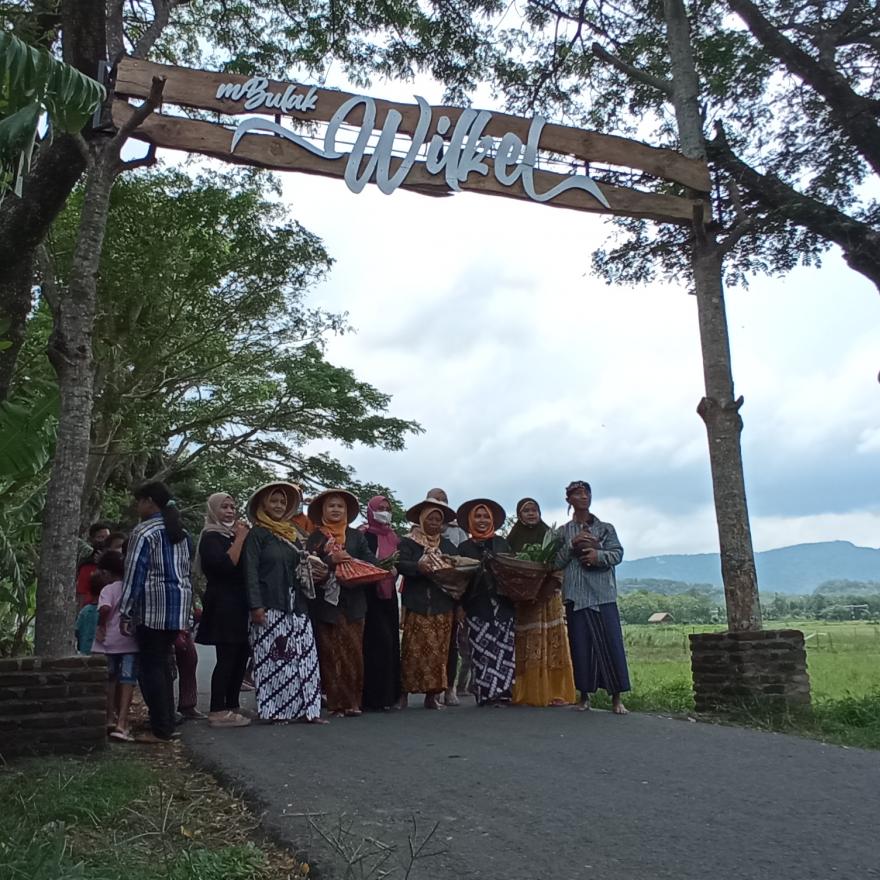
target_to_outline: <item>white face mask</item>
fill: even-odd
[[[376,511],[373,516],[376,522],[382,524],[386,525],[390,525],[392,521],[392,513],[389,511]]]

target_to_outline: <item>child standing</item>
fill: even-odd
[[[78,612],[75,624],[75,631],[77,650],[78,654],[87,655],[91,654],[98,621],[98,600],[103,586],[106,581],[101,578],[98,571],[94,571],[87,582],[88,592],[84,597],[87,603],[83,605]]]
[[[99,556],[98,567],[112,580],[101,591],[97,603],[98,625],[92,652],[106,654],[108,674],[107,709],[107,722],[110,738],[124,742],[133,742],[134,738],[129,729],[128,714],[137,677],[138,646],[134,637],[123,632],[120,626],[120,605],[124,572],[124,560],[121,552],[109,550]]]

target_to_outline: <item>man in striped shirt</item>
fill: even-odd
[[[613,713],[622,715],[627,713],[620,694],[630,690],[630,685],[617,602],[617,591],[614,567],[622,561],[623,550],[613,525],[602,521],[590,512],[591,486],[585,481],[573,481],[566,489],[566,500],[574,512],[572,520],[557,531],[563,542],[556,560],[556,569],[563,569],[563,594],[565,602],[570,647],[576,686],[580,694],[579,710],[590,709],[590,695],[601,687],[611,695]]]
[[[139,684],[149,711],[152,734],[143,738],[150,742],[164,742],[173,738],[175,722],[174,693],[171,650],[178,633],[189,628],[192,610],[191,561],[191,542],[180,521],[180,515],[165,484],[156,482],[145,485],[134,492],[141,522],[133,529],[126,557],[120,611],[124,619],[134,626],[139,649]]]

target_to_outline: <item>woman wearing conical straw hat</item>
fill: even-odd
[[[325,568],[319,561],[310,559],[291,520],[301,501],[301,490],[291,483],[278,482],[264,485],[254,493],[247,505],[248,516],[253,526],[244,543],[242,559],[251,617],[249,636],[253,655],[258,717],[262,720],[278,723],[301,720],[311,723],[326,723],[320,718],[321,694],[318,659],[312,626],[308,613],[308,600],[314,594],[313,577],[325,574]]]
[[[487,564],[489,556],[510,552],[506,540],[495,533],[505,521],[505,513],[500,504],[489,499],[474,499],[463,504],[458,508],[456,519],[467,531],[470,537],[458,547],[458,554],[480,560],[482,564],[463,597],[463,605],[467,618],[474,676],[473,685],[478,705],[502,705],[510,703],[515,674],[514,604],[499,592],[495,578]]]
[[[454,519],[454,511],[441,502],[427,499],[408,509],[406,518],[415,525],[407,536],[400,541],[398,570],[404,577],[402,603],[406,610],[402,649],[402,689],[401,708],[405,707],[408,693],[425,693],[425,709],[442,709],[437,697],[447,690],[447,663],[453,623],[455,600],[429,576],[431,569],[430,558],[439,554],[456,555],[456,547],[442,535],[443,526]]]
[[[319,556],[329,569],[327,578],[316,585],[316,597],[310,606],[318,641],[323,684],[330,712],[336,717],[361,715],[364,675],[363,646],[364,624],[367,607],[364,583],[347,583],[336,576],[338,568],[353,560],[360,560],[375,567],[377,560],[369,549],[363,533],[349,526],[361,510],[355,495],[340,489],[332,489],[320,493],[309,503],[308,516],[317,525],[307,543],[309,551]],[[381,578],[387,573],[379,572]]]

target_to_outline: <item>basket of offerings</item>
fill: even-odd
[[[500,593],[515,602],[532,602],[536,600],[551,570],[547,563],[535,562],[508,554],[499,554],[491,558],[489,563]]]
[[[348,588],[378,581],[388,576],[388,571],[358,559],[351,558],[337,564],[335,568],[335,574],[338,582]]]
[[[443,555],[438,558],[443,564],[432,571],[430,577],[449,595],[454,599],[460,599],[466,590],[473,577],[480,570],[480,564],[478,560],[468,557]]]
[[[490,566],[497,583],[499,592],[515,602],[532,602],[551,594],[545,592],[545,583],[550,580],[554,561],[562,542],[551,527],[545,535],[541,544],[526,545],[519,554],[499,554],[491,558]]]

